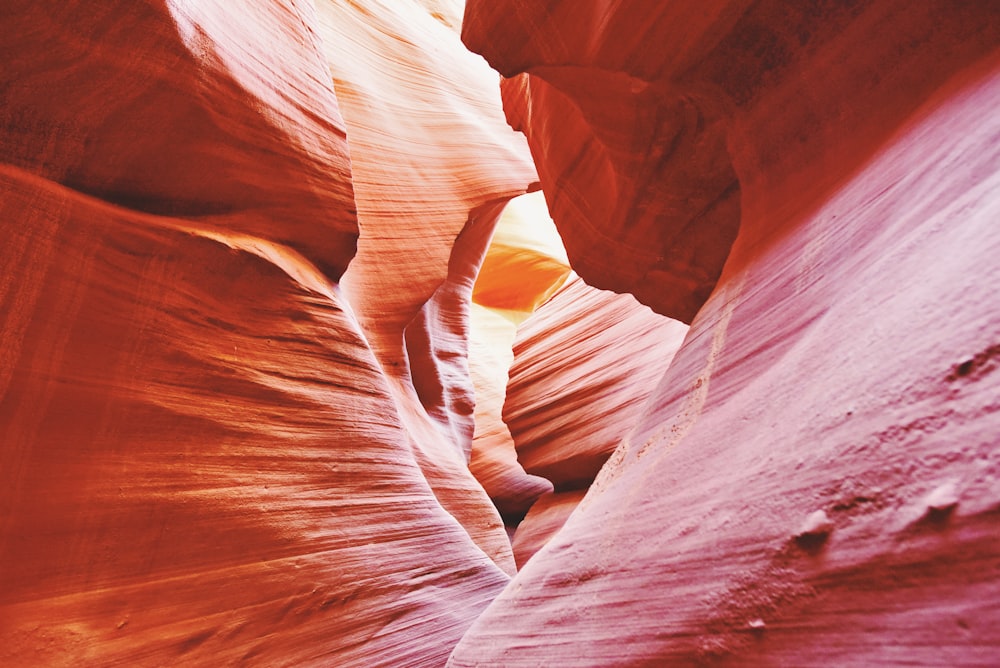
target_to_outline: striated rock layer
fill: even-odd
[[[0,9],[0,226],[0,623],[0,665],[234,665],[441,666],[464,630],[507,581],[515,565],[499,514],[467,468],[473,409],[464,349],[473,279],[504,200],[525,191],[536,178],[522,140],[504,125],[494,74],[458,42],[456,3],[245,2],[32,3],[16,0]],[[424,337],[404,346],[404,331],[416,322]]]
[[[602,226],[585,199],[614,204],[621,182],[646,182],[645,169],[598,170],[589,145],[623,148],[599,134],[624,118],[588,110],[593,101],[541,68],[556,64],[617,69],[647,81],[661,77],[714,97],[726,118],[726,149],[740,186],[740,229],[719,280],[655,392],[577,510],[468,631],[450,659],[451,666],[780,665],[990,665],[1000,649],[995,601],[1000,593],[1000,536],[995,529],[1000,488],[998,340],[1000,312],[991,286],[1000,278],[1000,118],[1000,16],[989,3],[812,3],[807,10],[784,3],[628,4],[510,1],[467,4],[465,37],[506,75],[530,74],[505,83],[510,112],[529,134],[556,223],[566,239]],[[653,276],[607,255],[613,286],[628,287]],[[677,295],[678,284],[657,282],[662,311],[678,313]],[[563,120],[571,98],[590,122]],[[671,224],[653,216],[650,235]],[[551,89],[559,87],[562,103],[549,105]],[[600,279],[602,268],[592,257],[590,274]],[[574,267],[581,250],[566,244]]]
[[[647,398],[669,366],[689,327],[651,312],[632,297],[593,288],[576,276],[519,327],[503,416],[515,442],[518,459],[529,473],[547,478],[560,490],[586,489],[621,440],[628,426],[635,424]]]
[[[387,664],[437,665],[470,621],[507,579],[438,502],[414,459],[383,375],[337,290],[300,254],[256,237],[208,235],[176,219],[156,218],[117,208],[4,167],[0,216],[15,220],[2,251],[4,317],[0,478],[4,489],[0,531],[0,663],[19,666],[212,664],[380,665]]]
[[[627,428],[637,420],[647,397],[655,388],[688,330],[687,325],[651,312],[632,297],[594,289],[574,274],[556,294],[521,324],[517,331],[503,415],[516,449],[517,460],[528,473],[550,480],[558,494],[540,498],[517,528],[513,541],[515,559],[519,568],[554,534],[572,511],[618,444]]]
[[[541,477],[527,474],[519,462],[514,442],[502,415],[509,379],[508,371],[514,359],[513,347],[519,326],[568,279],[570,271],[561,242],[545,207],[543,195],[536,192],[512,200],[501,217],[474,286],[470,335],[470,372],[476,394],[475,427],[470,469],[494,502],[509,528],[517,525],[538,497],[553,490],[552,483]]]
[[[782,1],[721,0],[708,3],[663,2],[656,5],[566,0],[469,0],[463,26],[463,40],[504,75],[504,104],[510,123],[527,134],[553,218],[562,233],[573,268],[593,286],[632,294],[658,312],[689,322],[715,285],[738,229],[745,200],[741,193],[759,176],[807,171],[818,158],[828,167],[802,187],[829,188],[860,155],[870,151],[925,97],[961,66],[970,63],[995,44],[996,11],[991,3],[931,1],[916,5],[898,0],[790,4]],[[851,132],[829,132],[833,124]]]
[[[427,9],[417,1],[354,3],[319,0],[316,4],[319,35],[347,124],[360,233],[358,252],[343,280],[344,290],[385,374],[419,463],[442,504],[468,529],[475,540],[508,573],[515,571],[511,549],[500,517],[468,468],[474,432],[475,394],[467,362],[471,297],[475,279],[497,221],[509,198],[523,194],[537,178],[522,137],[505,125],[496,88],[497,76],[482,59],[464,50],[442,7]]]

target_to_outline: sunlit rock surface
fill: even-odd
[[[509,380],[508,371],[514,359],[512,350],[519,326],[565,282],[571,273],[561,241],[547,212],[541,193],[532,193],[511,201],[499,222],[474,287],[470,336],[470,370],[476,393],[475,431],[470,468],[494,502],[508,526],[516,525],[539,496],[553,490],[551,482],[543,478],[527,474],[518,461],[513,439],[502,415]]]
[[[795,5],[780,3],[645,4],[496,2],[476,1],[467,3],[465,38],[506,75],[531,74],[505,83],[510,114],[526,128],[573,266],[582,255],[568,240],[619,219],[586,215],[586,198],[616,203],[614,184],[639,181],[658,172],[589,169],[590,153],[609,147],[601,128],[620,127],[624,116],[585,111],[591,100],[542,68],[559,64],[616,69],[640,79],[662,79],[713,100],[726,128],[724,144],[739,184],[739,232],[718,282],[645,409],[575,512],[470,629],[452,655],[452,666],[779,665],[989,665],[1000,647],[995,601],[999,593],[1000,537],[995,527],[1000,488],[998,340],[1000,311],[991,286],[1000,278],[1000,117],[1000,16],[991,4],[874,2]],[[612,287],[651,278],[607,252]],[[591,125],[565,119],[571,95]],[[559,85],[564,96],[557,106],[544,97]],[[592,263],[590,273],[599,285],[603,268]]]
[[[474,429],[475,397],[467,362],[471,292],[497,219],[509,199],[524,192],[536,178],[523,138],[506,125],[499,105],[496,73],[480,58],[464,50],[455,31],[442,18],[441,7],[430,12],[417,2],[358,4],[320,0],[316,4],[319,34],[347,125],[360,232],[358,252],[344,278],[343,286],[386,376],[420,464],[443,506],[468,529],[477,543],[510,573],[514,567],[510,546],[500,518],[468,468]]]
[[[646,399],[669,366],[689,327],[654,313],[631,297],[593,288],[576,276],[520,326],[514,345],[514,357],[503,415],[515,442],[519,461],[529,473],[547,478],[560,490],[587,488],[629,427],[637,422]]]
[[[473,279],[503,203],[536,180],[523,139],[504,124],[495,74],[458,42],[459,5],[447,2],[399,3],[270,2],[32,3],[15,1],[0,8],[0,225],[0,597],[0,665],[195,665],[440,666],[469,624],[506,583],[515,563],[498,512],[467,468],[472,432],[472,390],[464,359]],[[425,344],[403,347],[404,327],[419,320]],[[351,262],[347,286],[336,285]]]
[[[507,579],[438,503],[408,447],[408,439],[376,361],[334,286],[300,255],[257,238],[206,236],[185,221],[119,209],[22,172],[3,168],[0,216],[16,220],[0,253],[4,275],[2,450],[3,511],[0,550],[0,663],[13,666],[214,664],[366,665],[395,662],[437,666],[469,621]]]
[[[518,327],[503,416],[515,445],[518,462],[527,472],[550,481],[557,492],[573,492],[549,497],[533,508],[517,527],[513,543],[515,558],[519,567],[561,526],[624,435],[628,425],[635,425],[645,402],[670,364],[688,329],[687,325],[654,313],[630,296],[594,289],[574,274],[557,293]]]

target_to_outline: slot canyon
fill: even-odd
[[[1000,666],[1000,299],[991,286],[1000,282],[1000,0],[3,0],[0,12],[0,666],[658,667],[663,666]]]

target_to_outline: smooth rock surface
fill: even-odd
[[[519,463],[530,473],[549,479],[558,490],[586,489],[629,428],[637,422],[647,397],[655,388],[684,339],[688,326],[652,312],[632,297],[590,287],[576,275],[518,328],[503,417],[514,439]]]
[[[138,215],[4,166],[0,180],[0,218],[15,220],[0,251],[3,312],[0,419],[3,436],[0,464],[0,663],[13,666],[278,664],[315,665],[440,665],[460,633],[508,579],[438,502],[415,459],[378,364],[334,285],[299,254],[258,238],[207,235],[185,220]]]
[[[498,513],[467,467],[472,430],[471,386],[465,361],[469,300],[478,266],[505,200],[528,189],[535,178],[523,140],[504,125],[494,73],[462,47],[456,31],[461,7],[446,1],[400,4],[281,2],[28,3],[17,0],[0,8],[0,225],[0,512],[0,664],[17,666],[90,665],[441,666],[459,637],[514,572],[511,548]],[[403,351],[404,328],[420,314],[430,340]],[[379,274],[372,286],[355,279],[347,292],[336,285],[350,262],[352,275]],[[389,240],[374,259],[366,250],[382,236]],[[455,400],[430,401],[427,387]]]
[[[473,474],[493,501],[508,527],[516,526],[538,497],[553,490],[553,484],[544,478],[527,474],[519,462],[512,437],[501,417],[509,367],[513,359],[511,347],[516,334],[516,322],[503,313],[474,303],[472,309],[470,348],[470,371],[476,391],[476,427],[469,467]]]
[[[589,66],[596,56],[659,74],[657,57],[674,64],[683,83],[721,91],[731,105],[726,145],[740,184],[740,230],[718,283],[637,423],[563,528],[527,564],[467,633],[451,657],[451,666],[827,665],[990,665],[1000,646],[996,606],[1000,544],[996,527],[1000,474],[996,437],[1000,423],[1000,376],[995,363],[1000,313],[992,286],[1000,277],[1000,119],[1000,16],[990,3],[828,3],[789,10],[787,3],[638,4],[576,3],[549,3],[469,1],[464,35],[493,35],[495,64],[508,76],[560,59]],[[548,108],[531,94],[511,107],[528,128],[556,222],[566,239],[585,226],[560,218],[560,205],[578,196],[602,197],[596,176],[575,181],[543,165],[547,152],[566,159],[558,144],[560,108]],[[796,541],[804,520],[819,510],[830,520],[825,542]],[[618,45],[603,39],[630,11],[637,30]],[[927,501],[948,484],[950,513],[929,514]],[[669,27],[679,39],[662,39]]]
[[[632,294],[658,312],[689,323],[715,286],[740,225],[746,190],[759,175],[806,172],[816,158],[828,164],[823,176],[800,187],[829,187],[862,150],[872,151],[935,86],[995,45],[996,8],[992,2],[869,0],[792,4],[782,1],[719,0],[712,2],[610,3],[603,0],[468,0],[462,40],[504,75],[504,104],[510,123],[527,134],[552,216],[561,232],[574,270],[593,286]],[[831,122],[851,132],[830,132]]]
[[[514,358],[512,350],[518,327],[570,277],[570,270],[560,238],[547,212],[542,193],[532,193],[512,200],[505,210],[496,229],[474,287],[470,336],[470,372],[476,394],[475,431],[469,468],[494,502],[508,527],[515,527],[538,497],[553,490],[552,483],[543,478],[527,474],[517,459],[514,442],[502,414],[509,379],[508,372]]]
[[[317,28],[347,125],[360,233],[358,251],[342,284],[381,366],[408,430],[416,457],[442,504],[468,529],[480,546],[511,574],[515,568],[502,521],[468,468],[474,433],[475,392],[467,366],[470,302],[474,281],[501,211],[511,197],[523,194],[537,178],[523,139],[506,125],[501,109],[496,75],[482,59],[465,50],[451,24],[456,13],[444,2],[421,3],[414,0],[360,3],[317,0]]]
[[[1000,268],[1000,11],[993,0],[612,2],[596,0],[434,0],[153,0],[99,3],[6,1],[0,8],[0,638],[0,666],[750,666],[993,665],[1000,650],[1000,450],[1000,304],[994,294]],[[495,229],[510,199],[541,186],[584,284],[529,218]],[[693,323],[668,344],[655,316],[628,296],[603,291],[630,292],[657,312]],[[525,325],[506,390],[515,324]],[[460,36],[508,77],[504,80],[461,45]]]
[[[102,2],[98,7],[78,2],[46,3],[10,0],[0,10],[0,26],[5,36],[0,47],[0,154],[2,161],[101,199],[148,213],[195,218],[206,228],[249,234],[285,244],[309,257],[329,278],[338,279],[354,255],[358,229],[345,131],[328,70],[309,25],[314,22],[310,3],[287,0],[271,3],[246,2],[238,12],[221,1]]]

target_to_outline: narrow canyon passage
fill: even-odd
[[[0,666],[102,666],[990,666],[1000,661],[1000,442],[1000,302],[992,289],[1000,274],[1000,2],[971,0],[625,2],[601,0],[162,0],[93,3],[8,0],[0,10],[0,575]]]

